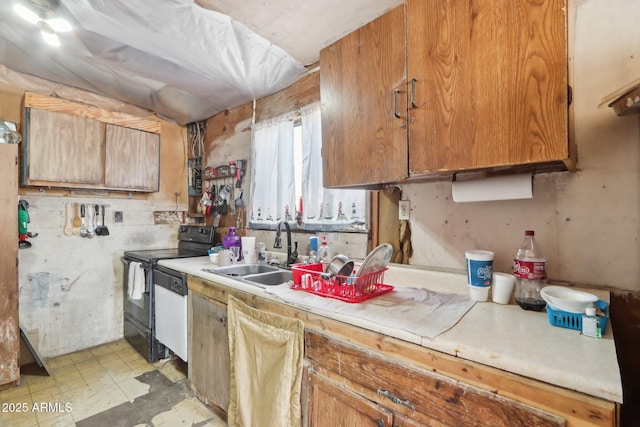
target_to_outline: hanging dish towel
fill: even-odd
[[[298,319],[289,318],[255,309],[230,296],[228,307],[229,346],[231,363],[230,374],[230,402],[228,410],[228,426],[233,427],[239,426],[246,427],[258,426],[265,427],[299,427],[301,423],[301,406],[300,401],[304,344],[304,324]]]
[[[131,300],[138,300],[142,299],[143,294],[145,290],[145,273],[141,263],[132,261],[129,265],[128,276],[128,298]]]

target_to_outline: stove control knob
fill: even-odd
[[[182,226],[179,227],[179,232],[182,233],[186,232],[186,230],[187,232],[186,227]]]

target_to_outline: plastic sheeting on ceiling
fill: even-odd
[[[38,28],[15,15],[12,10],[13,1],[2,1],[0,5],[0,63],[13,70],[114,98],[153,111],[182,125],[208,118],[219,112],[265,96],[287,87],[306,73],[306,68],[284,51],[227,16],[195,5],[192,0],[164,0],[160,2],[144,0],[60,0],[56,16],[68,18],[75,31],[59,34],[62,45],[56,49],[43,43]]]

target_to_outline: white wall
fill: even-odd
[[[29,240],[32,244],[32,248],[19,250],[19,285],[20,321],[41,355],[47,358],[123,338],[123,265],[120,259],[126,250],[153,249],[176,246],[178,225],[154,225],[153,210],[160,208],[156,204],[141,200],[129,200],[125,198],[114,198],[39,196],[23,195],[30,205],[30,231],[37,232],[38,236]],[[91,239],[73,235],[66,236],[63,232],[66,220],[65,209],[66,203],[109,204],[105,221],[109,231],[109,236],[97,236]],[[113,214],[116,209],[123,212],[124,223],[113,223]]]
[[[414,255],[410,264],[434,267],[464,269],[464,250],[470,248],[486,248],[496,252],[496,271],[510,271],[511,261],[526,229],[534,229],[548,261],[548,274],[551,279],[638,291],[640,286],[640,116],[617,117],[611,108],[598,109],[601,99],[618,88],[640,77],[640,3],[636,0],[576,0],[575,40],[573,61],[575,125],[579,173],[542,174],[535,177],[533,200],[456,204],[451,201],[451,182],[403,185],[403,198],[412,201],[411,221]]]

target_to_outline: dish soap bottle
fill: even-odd
[[[318,249],[319,251],[318,242],[318,237],[316,236],[311,236],[310,238],[309,236],[310,246],[308,264],[318,263]]]
[[[317,254],[319,261],[322,265],[323,272],[326,272],[330,259],[329,248],[326,241],[326,236],[322,236],[322,240],[320,248],[318,250],[318,254]]]

